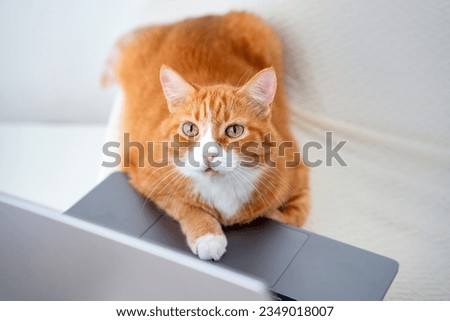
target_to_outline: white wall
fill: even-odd
[[[122,33],[127,20],[135,14],[136,8],[126,6],[125,1],[9,1],[0,1],[0,37],[1,41],[0,64],[0,120],[86,121],[100,121],[104,119],[113,93],[100,90],[99,77],[105,57],[117,34]]]

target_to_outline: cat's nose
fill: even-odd
[[[204,157],[205,159],[208,164],[213,162],[217,156],[218,157],[220,154],[220,146],[217,145],[219,144],[212,144],[205,150]]]
[[[212,163],[215,159],[215,158],[219,156],[219,152],[218,151],[214,151],[212,152],[208,152],[205,156],[205,160],[206,158],[207,163]]]

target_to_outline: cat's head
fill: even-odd
[[[241,87],[236,87],[228,85],[200,86],[188,82],[179,74],[167,66],[162,66],[160,74],[160,79],[170,112],[170,116],[166,123],[167,133],[178,142],[175,164],[184,175],[194,178],[215,177],[223,177],[231,173],[239,174],[247,172],[249,167],[258,168],[261,164],[265,152],[263,144],[266,135],[270,130],[271,104],[275,95],[277,81],[274,68],[263,69]]]

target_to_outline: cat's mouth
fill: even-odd
[[[222,175],[222,174],[210,167],[207,167],[204,172],[205,175],[209,176],[213,176]]]

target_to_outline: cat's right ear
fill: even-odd
[[[169,67],[163,64],[160,70],[160,80],[166,100],[167,100],[169,110],[172,112],[176,111],[177,107],[179,103],[185,100],[189,94],[195,91],[194,87],[181,77],[179,74]]]
[[[262,115],[266,115],[270,113],[270,106],[273,102],[276,90],[277,84],[277,80],[274,68],[270,67],[260,71],[247,82],[238,92],[242,93],[246,95],[253,101],[259,110]]]

